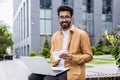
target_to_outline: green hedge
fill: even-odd
[[[33,57],[36,56],[36,52],[34,51],[30,51],[29,56]]]

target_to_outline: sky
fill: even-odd
[[[13,0],[0,0],[0,21],[2,21],[8,25],[12,27],[13,25],[13,7],[12,9],[13,4],[12,6]]]

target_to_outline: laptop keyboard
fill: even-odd
[[[62,71],[63,70],[53,70],[54,73],[58,73]]]

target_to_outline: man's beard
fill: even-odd
[[[71,23],[72,22],[65,21],[67,22],[61,22],[60,24],[62,28],[62,29],[66,29],[70,27]]]

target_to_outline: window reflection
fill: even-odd
[[[112,30],[112,0],[102,0],[102,4],[103,2],[102,7],[102,22],[103,28],[108,30],[110,33]]]
[[[95,34],[92,32],[94,32],[93,29],[93,0],[82,0],[83,2],[82,1],[83,7],[82,11],[83,10],[82,18],[83,20],[83,25],[87,27],[85,29],[88,33],[89,31],[90,36],[91,35]]]
[[[40,8],[51,8],[51,0],[40,0]]]
[[[92,1],[94,0],[90,1],[92,0],[88,0],[86,1],[87,7],[87,12],[90,13],[92,12],[92,4],[93,6]]]
[[[53,34],[51,33],[52,25],[52,21],[51,23],[52,19],[52,7],[50,6],[52,6],[51,2],[52,4],[51,0],[40,0],[40,35],[47,35],[45,34],[49,35]]]
[[[103,0],[102,11],[102,20],[105,21],[112,21],[112,0]]]
[[[63,0],[64,3],[73,3],[73,0]]]
[[[63,4],[66,5],[70,5],[68,6],[73,7],[73,1],[75,0],[63,0]]]

